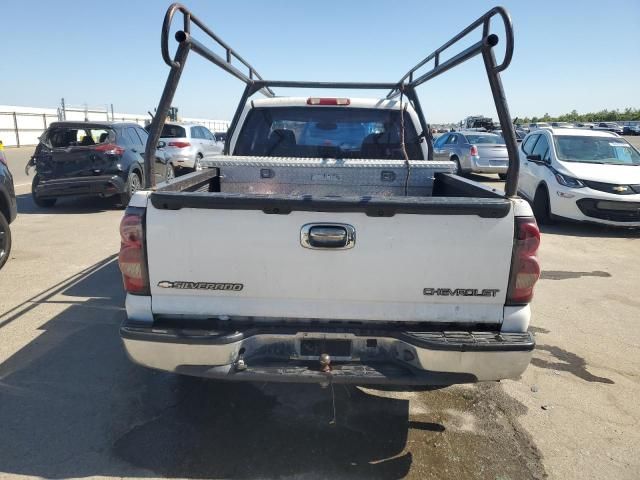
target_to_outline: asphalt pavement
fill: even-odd
[[[636,265],[640,254],[640,231],[562,224],[544,229],[540,254],[543,271],[532,306],[537,346],[532,363],[520,380],[431,390],[403,391],[336,386],[333,391],[312,385],[232,384],[180,377],[135,366],[126,358],[117,330],[124,317],[124,296],[116,260],[119,245],[118,226],[122,213],[109,199],[68,199],[47,210],[36,207],[29,196],[30,178],[21,171],[33,149],[6,149],[18,192],[19,217],[13,225],[14,250],[0,277],[0,477],[68,478],[72,477],[290,479],[354,478],[563,479],[640,479],[640,380],[640,289]],[[479,177],[493,185],[501,185],[497,178]]]

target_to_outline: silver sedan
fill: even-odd
[[[477,131],[461,131],[445,133],[434,142],[434,160],[451,160],[457,164],[458,174],[477,173],[490,173],[497,174],[504,179],[508,168],[508,153],[502,137],[493,133]]]

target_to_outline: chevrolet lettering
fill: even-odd
[[[454,289],[446,288],[424,288],[423,293],[426,296],[461,296],[484,297],[495,297],[500,290],[498,289],[474,289],[458,288]]]

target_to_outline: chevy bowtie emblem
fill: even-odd
[[[619,192],[624,192],[628,190],[628,187],[626,186],[620,185],[612,188],[614,191]]]

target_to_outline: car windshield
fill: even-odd
[[[178,125],[164,124],[162,131],[161,138],[182,138],[186,137],[186,132],[184,128]]]
[[[569,162],[598,163],[621,165],[640,165],[640,153],[624,139],[616,137],[584,136],[562,136],[554,136],[554,139],[558,160]]]
[[[383,159],[402,159],[400,114],[398,110],[339,107],[285,107],[263,108],[259,107],[252,109],[241,131],[234,151],[234,155],[283,156],[302,158],[360,158]],[[404,123],[404,142],[409,159],[423,159],[420,142],[410,117],[405,112]]]
[[[504,140],[501,135],[494,134],[488,135],[472,135],[464,134],[470,144],[504,144]]]

